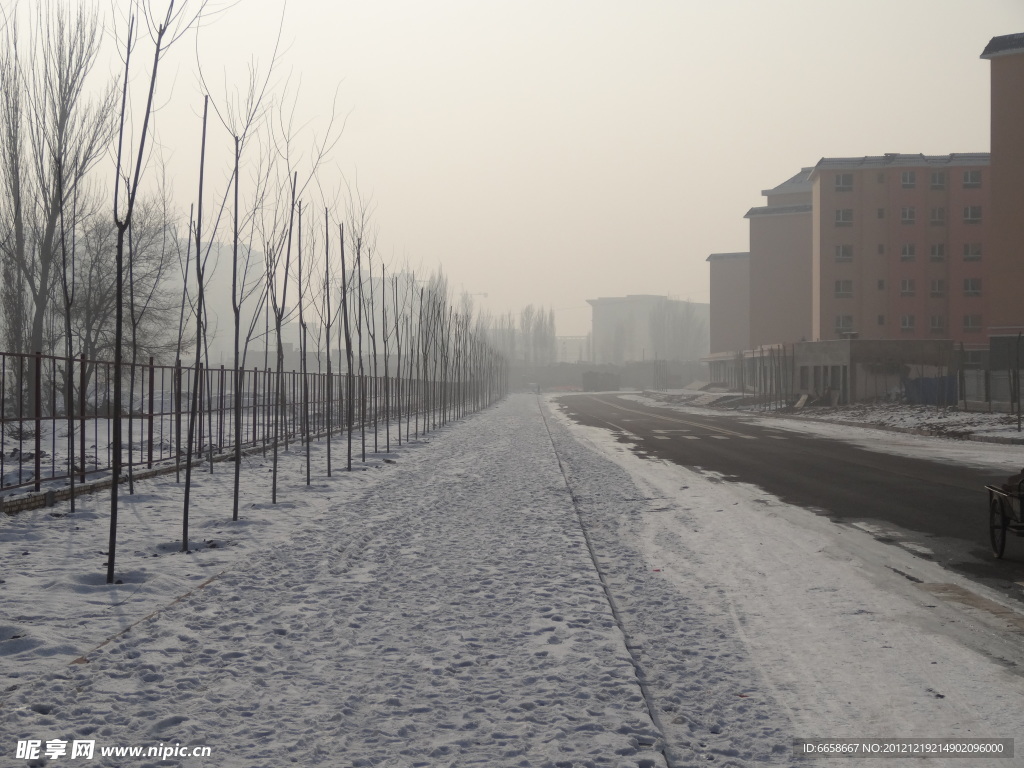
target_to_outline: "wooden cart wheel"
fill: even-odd
[[[1003,507],[1003,500],[994,496],[990,497],[990,539],[993,553],[996,559],[1002,558],[1005,548],[1007,532],[1008,520],[1007,516]]]

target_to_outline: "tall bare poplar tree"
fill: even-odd
[[[117,136],[116,169],[113,209],[117,235],[115,251],[116,285],[112,436],[112,469],[110,529],[107,571],[107,583],[113,583],[116,551],[118,496],[118,484],[121,475],[123,439],[121,417],[122,407],[124,278],[125,272],[124,258],[127,232],[131,226],[144,168],[160,65],[169,47],[178,40],[201,18],[205,2],[191,7],[186,0],[176,9],[174,0],[169,0],[164,13],[156,16],[148,3],[133,2],[127,21],[126,35],[123,41],[124,78],[122,84]],[[137,141],[137,150],[133,161],[131,147],[125,147],[130,125],[128,94],[132,71],[132,55],[139,40],[139,26],[146,23],[153,48],[146,101],[140,117],[141,127]]]
[[[59,292],[63,228],[76,226],[70,204],[87,174],[107,149],[113,133],[116,94],[113,82],[96,89],[87,87],[101,45],[102,27],[96,6],[43,0],[30,9],[27,18],[12,15],[5,26],[0,47],[0,190],[0,254],[5,314],[6,348],[11,351],[57,351],[44,348],[45,323]]]

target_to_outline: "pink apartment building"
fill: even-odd
[[[895,154],[857,158],[823,158],[812,170],[811,301],[811,339],[945,339],[972,344],[987,343],[993,275],[989,275],[992,183],[988,153],[934,156]]]
[[[708,259],[711,266],[711,378],[749,385],[751,361],[774,345],[792,345],[801,371],[800,391],[818,391],[809,373],[829,370],[845,393],[855,392],[853,343],[866,355],[897,357],[908,354],[946,360],[955,344],[974,350],[967,359],[976,361],[995,336],[1003,347],[1024,329],[1024,33],[993,37],[981,56],[991,63],[991,152],[941,155],[901,154],[824,159],[763,193],[767,205],[749,209],[750,245],[747,254],[713,254]],[[797,343],[844,340],[860,340],[819,345]],[[746,347],[742,347],[744,321],[748,327]]]
[[[991,154],[911,155],[822,159],[813,170],[814,229],[812,239],[814,339],[832,339],[850,335],[872,339],[913,339],[946,338],[972,346],[986,346],[990,336],[1016,335],[1024,330],[1024,110],[1024,32],[992,38],[981,56],[990,62],[991,110],[990,114]]]

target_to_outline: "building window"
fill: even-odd
[[[964,223],[980,223],[982,218],[982,206],[964,206]]]
[[[883,208],[878,208],[877,211],[877,218],[880,219],[884,219],[885,217],[885,209]]]
[[[930,251],[930,260],[934,262],[939,262],[944,261],[946,256],[944,243],[931,244]]]
[[[853,245],[844,244],[835,246],[835,261],[848,262],[853,260]]]
[[[900,296],[915,296],[915,283],[914,279],[902,279],[900,285]]]
[[[979,188],[981,185],[981,170],[966,170],[963,174],[963,188]]]
[[[934,298],[940,298],[946,296],[946,284],[944,279],[932,279],[931,281],[930,296]]]
[[[901,250],[901,261],[914,261],[916,257],[916,243],[903,243]]]
[[[885,279],[881,279],[877,281],[877,286],[878,290],[884,290],[885,288]]]
[[[982,319],[980,314],[964,315],[964,331],[980,331],[982,326]]]
[[[848,279],[835,280],[835,298],[851,298],[853,295],[853,281]]]
[[[885,253],[885,245],[881,243],[879,245],[878,243],[877,251],[879,255],[884,255]]]
[[[977,261],[981,260],[982,254],[982,243],[964,243],[963,255],[964,261]]]
[[[916,187],[916,173],[913,171],[903,171],[901,175],[901,187],[911,189]]]
[[[945,331],[945,317],[941,315],[932,315],[930,318],[930,331],[933,333],[941,333]]]
[[[916,211],[914,207],[911,206],[901,207],[901,222],[904,224],[914,224],[916,220]]]
[[[935,207],[930,209],[930,216],[929,220],[931,225],[944,225],[946,222],[946,213],[944,207]]]
[[[849,314],[836,315],[836,333],[839,334],[851,333],[853,330],[853,316]]]
[[[900,324],[901,330],[906,332],[913,331],[915,327],[915,315],[906,314],[900,316]]]
[[[966,278],[963,283],[964,287],[964,295],[970,297],[981,296],[981,278]]]
[[[837,209],[835,213],[835,222],[836,226],[852,226],[853,222],[853,209],[846,208],[848,209]]]
[[[837,174],[835,178],[835,192],[843,192],[852,191],[853,187],[853,173],[843,173],[841,174]]]
[[[934,190],[945,190],[946,177],[944,171],[933,171],[931,174],[930,188]]]
[[[877,324],[881,326],[885,325],[885,314],[881,314],[877,316]]]

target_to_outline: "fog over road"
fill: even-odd
[[[558,401],[570,416],[581,423],[621,432],[620,441],[633,444],[636,453],[722,476],[723,480],[753,484],[785,501],[823,514],[842,524],[855,525],[963,575],[1024,601],[1024,549],[1016,538],[1009,539],[1003,561],[995,561],[989,548],[985,484],[1004,480],[1005,475],[940,459],[930,460],[873,451],[847,442],[758,425],[738,414],[679,412],[643,404],[611,394],[565,396]]]

